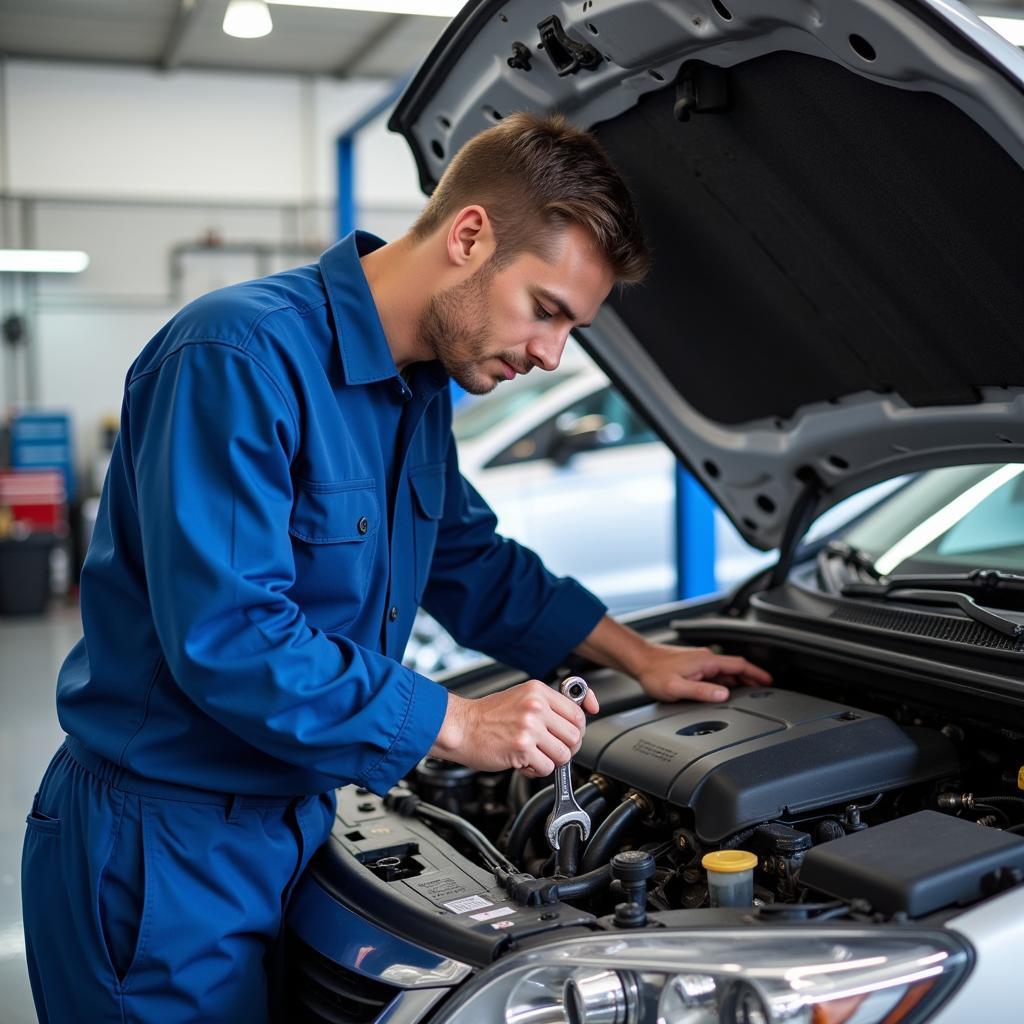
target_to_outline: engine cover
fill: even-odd
[[[902,728],[884,716],[804,694],[773,687],[736,689],[725,704],[653,704],[597,720],[589,725],[575,763],[693,812],[697,835],[712,844],[755,824],[954,773],[960,765],[953,745],[938,731],[920,728]]]

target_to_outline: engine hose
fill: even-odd
[[[1007,803],[1019,805],[1024,805],[1024,797],[1011,796],[1007,795],[994,795],[992,796],[978,796],[974,797],[975,805],[982,803],[990,805],[1002,803]]]
[[[521,864],[529,838],[537,831],[549,812],[554,802],[555,786],[550,785],[533,796],[522,808],[516,818],[508,834],[506,852],[510,860]],[[601,788],[591,781],[575,790],[575,797],[580,806],[585,808],[601,795]]]
[[[480,855],[490,869],[515,872],[517,867],[503,856],[483,833],[468,821],[460,816],[431,804],[421,801],[418,796],[394,788],[384,797],[384,805],[404,816],[415,816],[450,827],[471,845]]]
[[[573,824],[563,829],[559,837],[560,846],[555,857],[555,874],[567,878],[575,876],[578,870],[580,849],[582,842],[582,831],[579,825]]]
[[[591,831],[597,828],[604,819],[607,813],[608,801],[603,795],[590,793],[584,795],[584,799],[578,801],[588,813],[591,819]],[[545,858],[538,858],[527,864],[527,870],[539,877],[544,877],[556,872],[557,863],[556,856],[553,852]],[[586,787],[581,787],[580,792]]]
[[[513,772],[509,786],[509,802],[511,807],[517,812],[523,807],[530,797],[529,787],[529,783],[526,777],[520,772]]]
[[[607,864],[621,843],[622,839],[638,818],[644,814],[644,809],[639,801],[627,796],[608,816],[596,830],[589,842],[580,868],[585,874],[593,871],[603,864]]]
[[[584,810],[590,815],[591,834],[604,819],[608,812],[608,801],[600,795],[589,794],[590,799],[578,801]],[[563,874],[568,877],[580,869],[579,863],[580,853],[586,841],[581,835],[579,841],[575,843],[574,850],[577,860],[571,871],[563,870],[558,864],[558,858],[554,853],[542,863],[537,865],[537,874]],[[569,834],[578,834],[578,829],[572,828]],[[579,790],[583,791],[584,785]]]
[[[609,863],[597,869],[566,880],[559,880],[557,884],[557,899],[565,901],[579,899],[592,895],[609,885],[611,880],[611,868]]]
[[[534,831],[546,816],[554,802],[555,788],[553,784],[541,790],[528,800],[516,817],[508,836],[506,851],[509,860],[517,864],[522,862],[527,842]]]
[[[757,831],[757,826],[742,831],[731,836],[720,844],[722,849],[730,849],[737,848],[748,839]]]

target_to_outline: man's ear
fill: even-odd
[[[485,208],[479,205],[472,205],[463,208],[455,216],[450,224],[446,239],[446,244],[448,257],[453,266],[467,269],[474,272],[484,265],[494,252],[495,242],[492,225]]]

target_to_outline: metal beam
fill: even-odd
[[[167,36],[159,62],[159,67],[166,71],[173,70],[179,63],[184,44],[190,31],[195,24],[207,0],[181,0]]]
[[[411,19],[412,15],[399,14],[389,16],[382,24],[365,38],[357,48],[355,53],[347,58],[334,72],[334,76],[338,78],[350,77],[368,58],[374,51],[379,49],[386,41],[394,35],[401,25]]]

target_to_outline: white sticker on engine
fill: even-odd
[[[515,913],[515,909],[509,906],[505,906],[475,914],[470,915],[472,919],[480,921],[487,921],[495,918],[502,917]]]
[[[474,895],[443,904],[444,907],[454,914],[460,914],[493,906],[492,902],[478,895]]]

